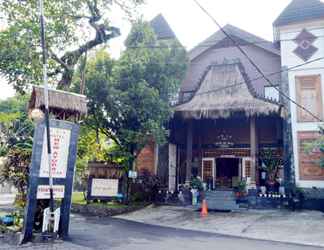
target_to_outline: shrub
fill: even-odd
[[[156,176],[145,170],[140,172],[138,177],[135,181],[135,183],[130,184],[131,201],[140,202],[148,201],[147,202],[155,201],[158,191],[161,187],[161,183],[160,179]]]

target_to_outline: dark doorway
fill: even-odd
[[[232,188],[236,186],[237,186],[239,179],[239,159],[237,158],[217,158],[216,161],[216,188]]]

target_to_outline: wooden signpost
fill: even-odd
[[[89,201],[94,200],[107,201],[111,200],[115,198],[122,199],[123,197],[122,186],[125,176],[124,176],[122,167],[115,164],[103,163],[97,163],[91,162],[93,163],[89,163],[89,170],[90,172],[88,180],[88,185],[87,200]]]

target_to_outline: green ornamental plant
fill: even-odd
[[[190,186],[193,189],[199,190],[197,191],[202,191],[203,189],[203,184],[200,178],[196,177],[194,177],[191,179]]]
[[[282,167],[283,162],[282,158],[275,155],[274,151],[270,149],[267,149],[262,151],[260,157],[262,164],[261,168],[267,171],[267,183],[270,185],[274,185],[277,181],[278,176],[280,168]]]
[[[247,185],[245,180],[243,180],[239,182],[237,188],[238,192],[242,194],[244,194],[246,191],[246,187]]]

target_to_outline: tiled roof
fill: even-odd
[[[151,20],[150,24],[156,34],[158,39],[176,39],[176,37],[174,33],[165,19],[162,14],[160,14],[157,16],[152,20]]]
[[[273,24],[275,26],[280,26],[287,25],[293,23],[300,22],[317,19],[324,18],[324,3],[319,0],[293,0],[283,11],[275,21]]]

